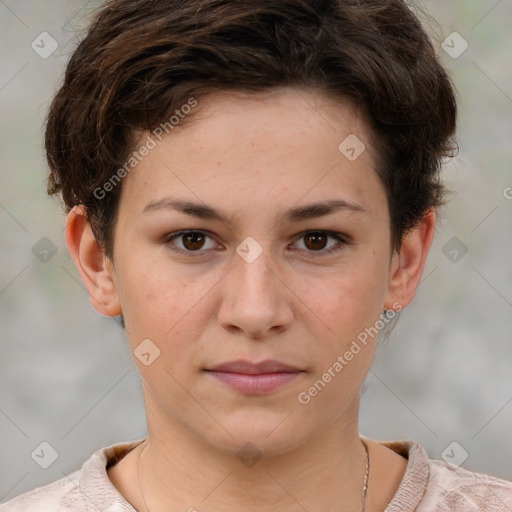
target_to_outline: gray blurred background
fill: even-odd
[[[445,209],[416,299],[401,317],[389,339],[380,347],[363,391],[360,428],[363,435],[377,439],[414,439],[424,445],[431,458],[451,457],[466,468],[512,480],[512,100],[511,32],[512,4],[511,0],[437,0],[415,4],[427,10],[439,24],[429,27],[442,61],[453,77],[458,93],[460,111],[458,137],[461,153],[446,166],[445,181],[454,192],[451,202]],[[1,385],[0,392],[0,502],[74,472],[95,450],[114,443],[140,438],[146,434],[140,379],[118,322],[95,313],[66,246],[63,232],[65,217],[57,201],[46,198],[46,172],[42,141],[44,115],[61,78],[68,56],[98,1],[81,0],[0,0],[0,42],[2,46],[0,73],[1,134],[0,169],[1,175],[0,202],[1,255],[0,278]],[[39,466],[31,455],[45,441],[56,450],[59,456],[47,470]]]

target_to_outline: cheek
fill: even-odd
[[[364,329],[368,323],[372,323],[382,311],[386,287],[386,275],[384,265],[377,262],[376,254],[371,256],[358,258],[358,261],[349,262],[328,276],[311,278],[301,286],[300,296],[304,297],[304,301],[318,317],[337,335],[344,337],[356,334],[358,330]]]
[[[139,261],[145,261],[144,258],[139,259],[135,253],[133,259],[120,271],[120,280],[123,285],[120,291],[120,297],[127,322],[131,323],[131,331],[138,336],[149,337],[154,336],[160,339],[188,312],[192,309],[195,303],[199,300],[197,284],[193,278],[181,276],[177,274],[170,275],[161,265],[156,263],[141,265]]]
[[[201,301],[206,292],[205,288],[189,277],[169,276],[154,267],[133,275],[133,279],[125,279],[124,299],[127,305],[126,322],[128,341],[141,377],[157,396],[175,397],[175,404],[188,403],[186,394],[178,383],[185,383],[190,379],[192,370],[196,366],[203,348],[196,341],[203,338],[202,333],[208,315],[205,309],[206,301]],[[136,355],[149,352],[157,356],[148,366]],[[142,345],[143,340],[151,340],[152,344]],[[141,347],[145,347],[143,353]]]
[[[143,340],[148,338],[154,341],[161,351],[160,361],[170,370],[178,374],[197,358],[197,353],[204,349],[203,345],[204,333],[214,314],[214,305],[211,300],[220,277],[213,272],[195,276],[180,272],[178,267],[164,269],[161,264],[148,266],[142,271],[138,265],[134,265],[131,272],[128,268],[122,278],[125,285],[123,292],[123,301],[126,305],[126,325],[132,350]]]
[[[385,275],[383,265],[378,265],[374,256],[367,259],[360,257],[356,263],[346,265],[335,273],[321,278],[309,279],[309,287],[305,284],[299,293],[307,307],[302,310],[301,324],[315,341],[308,344],[306,351],[311,360],[317,362],[316,371],[323,373],[335,363],[338,357],[347,354],[350,363],[343,362],[343,371],[337,372],[336,384],[330,385],[331,392],[325,393],[323,400],[332,399],[336,401],[342,398],[343,393],[334,397],[331,393],[340,393],[340,387],[347,386],[347,392],[363,379],[372,360],[379,334],[374,327],[382,312],[385,293]]]

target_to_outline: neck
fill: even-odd
[[[366,471],[366,451],[358,435],[357,423],[358,401],[351,405],[350,417],[356,419],[348,423],[340,420],[311,436],[308,441],[284,453],[271,449],[271,444],[247,445],[243,442],[233,443],[233,449],[225,448],[222,443],[207,444],[192,432],[165,414],[151,400],[147,400],[148,441],[144,444],[138,463],[138,473],[143,506],[138,508],[139,512],[161,512],[171,510],[195,510],[217,512],[228,510],[236,512],[275,512],[285,510],[316,512],[328,510],[360,511],[363,507],[363,487]],[[246,445],[242,452],[249,457],[242,457],[239,448]],[[346,417],[349,411],[345,410],[342,416]]]

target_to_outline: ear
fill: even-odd
[[[122,314],[122,310],[120,304],[115,283],[115,277],[113,265],[105,255],[103,250],[97,242],[94,236],[90,225],[86,217],[84,205],[77,205],[69,212],[66,219],[66,244],[84,283],[89,293],[91,303],[95,310],[106,316],[116,316]]]
[[[391,262],[387,296],[385,302],[385,309],[392,310],[404,309],[413,299],[421,279],[428,254],[430,248],[434,237],[436,225],[436,214],[434,209],[430,209],[421,220],[418,226],[406,234],[404,238],[399,252],[394,253]],[[401,307],[397,309],[397,302]]]

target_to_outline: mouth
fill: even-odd
[[[229,361],[207,369],[207,371],[216,371],[236,373],[241,373],[255,375],[259,374],[280,373],[297,372],[304,371],[300,368],[274,359],[267,359],[260,362],[253,362],[246,360],[241,359],[233,361]]]
[[[220,364],[210,369],[205,369],[213,378],[232,389],[239,392],[254,395],[258,395],[271,393],[296,380],[306,372],[300,368],[275,360],[267,360],[256,363],[244,360],[238,360]]]

